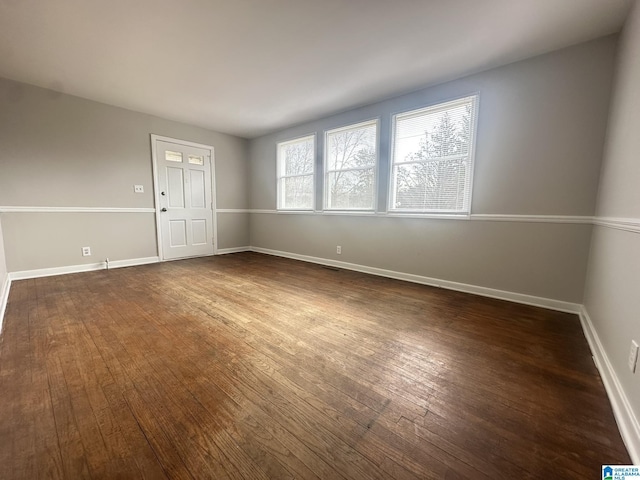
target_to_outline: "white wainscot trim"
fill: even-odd
[[[636,233],[640,233],[640,219],[636,218],[605,217],[594,217],[593,223],[596,225],[629,232]]]
[[[0,213],[155,213],[155,208],[137,208],[115,207],[56,207],[34,206],[0,206]]]
[[[344,215],[363,216],[381,218],[430,219],[472,221],[512,222],[537,223],[583,224],[593,224],[593,217],[587,216],[545,215],[525,215],[503,214],[444,214],[397,212],[342,211],[332,210],[322,211],[302,210],[298,211],[294,210],[247,209],[239,210],[227,209],[219,212],[230,213],[242,213],[267,214],[320,215],[335,216]]]
[[[574,303],[534,296],[451,281],[384,269],[328,259],[251,246],[251,251],[324,265],[406,281],[493,298],[570,313],[579,314],[582,305]]]
[[[277,214],[278,212],[277,210],[263,209],[252,209],[248,212],[256,214]],[[307,212],[310,213],[314,213],[312,212]]]
[[[633,464],[640,465],[640,424],[620,383],[617,375],[609,359],[586,309],[583,305],[580,312],[580,319],[585,336],[589,344],[596,365],[599,371],[609,398],[621,435],[629,453]]]
[[[227,209],[217,208],[214,213],[223,213],[234,214],[249,213],[253,213],[254,211],[250,209]]]
[[[582,224],[592,224],[593,218],[589,216],[576,216],[554,215],[522,215],[500,214],[472,214],[470,217],[471,220],[478,221],[509,222],[540,223]]]
[[[636,218],[551,215],[482,214],[461,215],[441,214],[417,214],[393,212],[345,211],[303,210],[299,211],[291,210],[257,209],[216,209],[214,213],[227,214],[239,214],[243,213],[260,214],[292,214],[296,215],[356,216],[425,219],[462,220],[505,222],[579,224],[591,224],[640,234],[640,219]],[[156,209],[151,207],[68,207],[30,206],[0,206],[0,213],[156,213]]]

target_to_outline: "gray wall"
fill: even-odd
[[[594,229],[585,294],[585,306],[621,385],[638,420],[640,416],[640,369],[633,375],[627,367],[627,357],[632,338],[640,343],[640,233],[604,227],[597,225]],[[640,136],[638,130],[640,123],[640,29],[640,4],[635,3],[622,35],[619,49],[607,140],[603,164],[597,210],[598,216],[635,219],[636,225],[640,225]]]
[[[10,272],[65,266],[80,265],[84,263],[96,263],[108,258],[112,260],[126,260],[157,256],[155,230],[155,216],[151,213],[4,213],[3,217],[4,241],[7,254],[7,267]],[[93,254],[88,257],[81,257],[81,246],[90,246]]]
[[[391,114],[478,92],[480,98],[472,214],[590,216],[594,214],[605,133],[617,37],[608,37],[598,40],[499,68],[299,126],[253,140],[250,145],[250,188],[252,209],[272,210],[276,208],[276,142],[317,131],[320,153],[324,130],[350,123],[379,117],[381,121],[379,215],[366,217],[314,213],[306,214],[253,213],[250,220],[251,246],[332,259],[369,266],[582,304],[591,229],[589,225],[402,218],[385,215],[388,175]],[[342,245],[343,255],[336,256],[334,247]],[[322,192],[317,193],[317,203],[322,199]]]
[[[3,288],[7,277],[8,272],[6,264],[3,236],[2,221],[2,215],[0,215],[0,303],[1,301],[3,292]],[[0,314],[0,324],[2,323],[2,319]]]
[[[247,166],[247,141],[239,138],[7,80],[0,80],[0,206],[154,208],[153,184],[150,133],[212,145],[215,150],[216,207],[224,209],[246,209],[248,205]],[[8,271],[18,271],[99,262],[108,256],[112,261],[158,256],[154,213],[7,213],[3,220]],[[248,215],[219,213],[219,248],[243,246],[248,243]],[[92,246],[92,257],[81,257],[81,246]],[[145,194],[133,194],[133,184],[144,184]]]

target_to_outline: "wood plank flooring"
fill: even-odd
[[[13,282],[0,345],[0,479],[70,478],[285,479],[474,479],[599,478],[601,463],[630,464],[577,316],[253,253],[240,254]]]

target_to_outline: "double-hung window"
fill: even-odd
[[[376,181],[377,145],[377,136],[378,122],[374,120],[331,130],[326,132],[325,141],[325,181],[324,185],[325,209],[330,210],[374,210]]]
[[[278,210],[312,210],[314,206],[314,179],[315,151],[315,135],[310,135],[277,144],[277,177],[278,181],[277,206]]]
[[[393,141],[390,203],[389,208],[391,212],[450,214],[468,214],[470,211],[477,101],[477,96],[472,96],[400,114],[393,116]]]

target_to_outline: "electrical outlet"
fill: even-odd
[[[137,193],[144,193],[144,189],[143,185],[134,185],[134,192]]]
[[[341,254],[341,246],[337,246],[336,250],[337,254]]]
[[[90,256],[91,254],[91,248],[89,247],[82,247],[82,256]]]
[[[634,340],[632,340],[629,355],[628,362],[629,368],[632,373],[635,373],[638,357],[638,353],[639,347],[638,343]]]

